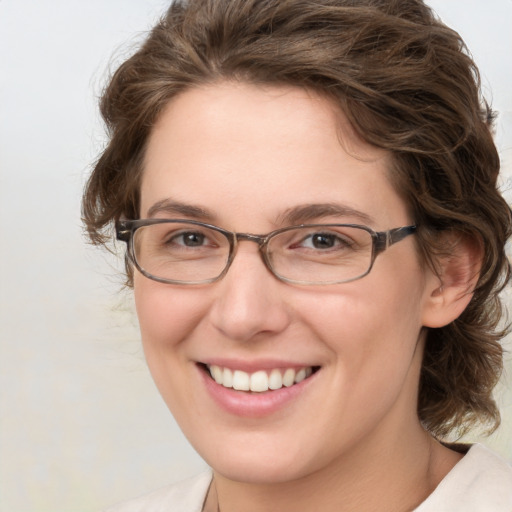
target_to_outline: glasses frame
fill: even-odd
[[[166,284],[193,285],[210,284],[223,278],[228,271],[236,255],[239,241],[248,241],[257,243],[263,261],[268,270],[279,280],[286,283],[304,285],[321,285],[340,284],[354,281],[362,278],[369,274],[378,255],[383,252],[391,246],[416,232],[417,226],[413,225],[398,227],[385,231],[377,232],[367,226],[347,223],[309,224],[303,224],[284,227],[264,235],[232,232],[214,225],[195,220],[183,219],[164,219],[157,218],[130,220],[122,219],[117,221],[115,227],[117,239],[127,244],[126,256],[142,275],[152,280]],[[372,251],[369,268],[362,275],[352,278],[337,281],[323,282],[304,281],[289,279],[279,274],[274,270],[267,254],[267,247],[271,239],[284,232],[300,228],[314,228],[317,227],[347,227],[360,229],[370,233],[372,240]],[[136,258],[133,241],[135,232],[140,228],[147,226],[166,223],[185,223],[208,228],[223,234],[229,241],[229,255],[224,269],[217,277],[199,281],[183,281],[167,279],[152,275],[140,266]]]

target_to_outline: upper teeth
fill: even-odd
[[[297,370],[292,368],[285,369],[283,372],[279,369],[273,369],[268,372],[264,370],[257,371],[251,374],[240,370],[232,370],[228,368],[223,368],[216,365],[206,365],[213,379],[219,384],[227,388],[231,388],[242,391],[265,392],[269,390],[278,390],[284,386],[289,387],[296,383],[300,382],[311,375],[313,371],[311,367],[304,367]]]

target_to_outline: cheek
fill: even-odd
[[[140,276],[134,282],[134,294],[144,353],[149,370],[162,397],[173,414],[180,423],[185,423],[191,406],[189,388],[183,384],[191,379],[191,373],[195,372],[195,366],[190,360],[185,341],[204,316],[204,309],[201,302],[201,294],[191,293],[193,290],[159,284]]]
[[[200,294],[189,288],[179,288],[161,284],[150,280],[140,275],[134,282],[134,294],[136,307],[143,343],[146,351],[158,345],[178,345],[192,329],[196,327],[203,317],[207,308],[206,301],[201,299],[207,294]]]
[[[384,381],[403,380],[411,364],[422,327],[421,321],[423,286],[415,280],[398,283],[381,283],[378,287],[369,278],[366,283],[362,280],[342,291],[325,294],[309,309],[303,306],[304,318],[317,339],[321,339],[331,352],[332,359],[342,371],[339,376],[348,386],[379,387]]]
[[[361,286],[362,280],[349,289],[324,293],[308,307],[305,296],[300,307],[309,325],[324,339],[330,339],[336,346],[338,341],[341,349],[344,344],[360,346],[363,339],[365,348],[379,345],[383,337],[395,339],[396,343],[410,343],[411,336],[415,339],[421,328],[421,290],[419,286],[385,286],[381,287]]]

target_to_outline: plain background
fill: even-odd
[[[0,483],[0,510],[4,512],[88,512],[196,473],[206,466],[187,444],[152,384],[142,356],[130,292],[121,292],[120,260],[85,244],[80,222],[80,195],[91,164],[104,142],[104,132],[95,105],[108,71],[129,54],[168,3],[159,0],[0,0]],[[512,197],[512,0],[431,0],[443,20],[462,33],[482,71],[485,94],[499,114],[497,141],[504,164],[502,184],[507,198]],[[512,393],[510,384],[512,364],[508,357],[508,371],[498,391],[504,423],[498,432],[485,442],[512,461]]]

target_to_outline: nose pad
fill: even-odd
[[[286,285],[275,278],[265,265],[258,247],[251,244],[242,244],[238,247],[237,254],[225,276],[215,284],[217,288],[214,301],[210,313],[210,319],[214,327],[226,337],[232,340],[243,342],[249,341],[262,334],[273,335],[283,331],[290,322],[289,311],[281,289]]]

